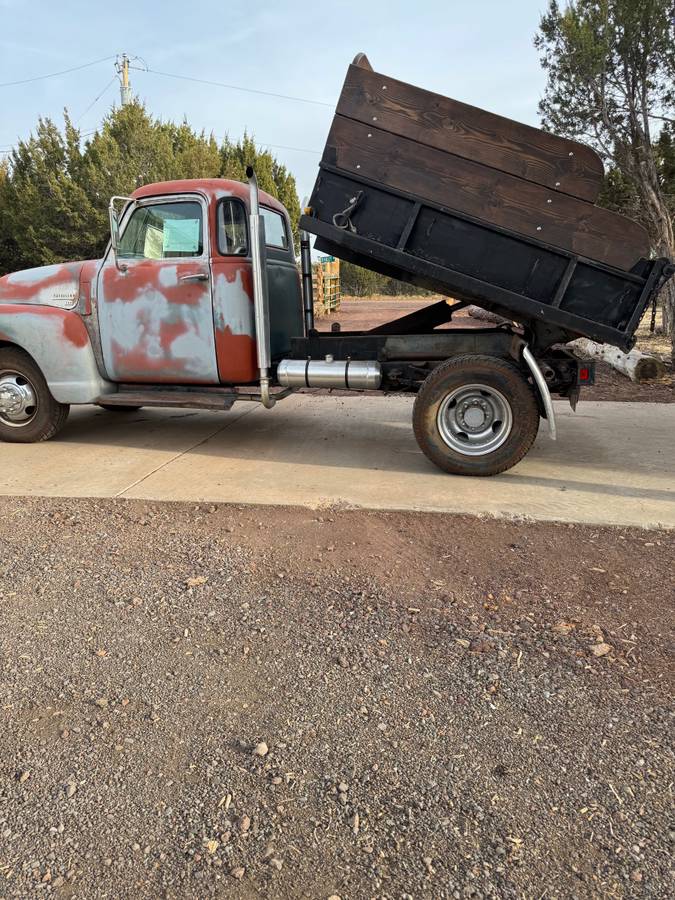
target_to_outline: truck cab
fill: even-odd
[[[228,409],[236,399],[255,398],[260,379],[254,301],[254,256],[264,256],[266,344],[272,364],[290,352],[291,339],[303,331],[302,297],[289,213],[275,198],[257,189],[254,175],[248,184],[224,179],[183,180],[146,185],[128,197],[111,200],[111,240],[102,259],[46,266],[12,273],[0,278],[0,439],[13,442],[30,442],[53,437],[64,424],[70,404],[95,403],[107,409],[128,410],[147,405],[173,405]],[[254,247],[251,238],[251,205],[253,195],[265,245]]]
[[[135,191],[120,217],[117,252],[110,246],[96,273],[95,293],[103,367],[109,380],[115,383],[215,385],[242,385],[254,382],[258,377],[251,254],[249,235],[250,187],[241,183],[214,179],[153,184]],[[271,353],[279,358],[290,351],[290,338],[302,331],[302,304],[290,221],[286,209],[273,197],[260,192],[260,212],[265,224]]]

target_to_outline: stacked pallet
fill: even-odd
[[[340,279],[340,261],[332,256],[322,256],[313,266],[313,290],[315,309],[317,306],[319,315],[326,315],[337,311],[340,307],[341,296]]]

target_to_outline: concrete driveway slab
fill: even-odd
[[[528,457],[508,473],[489,479],[454,478],[439,471],[419,452],[410,427],[412,400],[408,397],[386,397],[294,395],[270,411],[241,403],[228,413],[146,409],[134,414],[108,413],[92,407],[75,410],[61,438],[44,445],[0,445],[0,492],[7,494],[42,494],[54,496],[116,496],[161,500],[324,506],[338,504],[370,508],[457,512],[605,524],[675,528],[675,467],[673,450],[675,404],[584,402],[574,414],[566,403],[556,403],[560,440],[551,443],[544,425]]]

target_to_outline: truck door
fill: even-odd
[[[99,323],[104,363],[109,377],[120,382],[217,384],[218,380],[213,318],[206,203],[194,194],[141,200],[123,222],[117,266],[112,251],[108,253],[99,273],[97,290]]]

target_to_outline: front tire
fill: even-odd
[[[69,412],[69,406],[58,402],[54,399],[39,368],[28,354],[17,348],[0,348],[0,441],[16,443],[30,443],[48,440],[57,434],[66,422]]]
[[[472,355],[449,359],[434,369],[424,382],[416,398],[413,413],[413,428],[419,447],[429,459],[446,472],[461,475],[487,476],[500,473],[514,466],[526,455],[537,435],[540,415],[536,396],[532,387],[516,366],[498,357]]]

